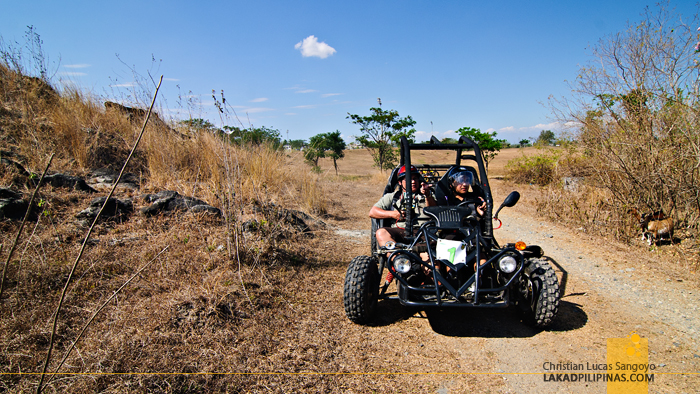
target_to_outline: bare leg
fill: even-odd
[[[376,236],[377,242],[380,247],[385,246],[386,242],[390,241],[401,240],[404,230],[400,228],[391,228],[385,227],[383,228],[379,228],[376,232]]]

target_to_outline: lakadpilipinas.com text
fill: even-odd
[[[636,364],[619,362],[606,364],[607,363],[575,363],[571,362],[559,363],[546,362],[542,365],[544,370],[543,379],[546,382],[645,382],[649,383],[654,381],[654,376],[653,372],[657,367],[653,364],[640,363]]]

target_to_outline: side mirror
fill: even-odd
[[[519,192],[515,191],[512,191],[506,198],[498,209],[494,215],[494,218],[497,218],[499,213],[502,208],[507,207],[513,207],[519,200],[520,196]]]
[[[512,191],[506,198],[502,204],[502,207],[513,207],[519,200],[520,196],[519,192],[515,191]]]

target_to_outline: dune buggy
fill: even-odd
[[[412,164],[421,172],[421,176],[433,189],[438,205],[423,208],[428,219],[421,222],[415,209],[406,209],[405,243],[391,242],[379,247],[375,233],[378,228],[392,226],[390,219],[372,219],[371,242],[372,255],[368,256],[357,256],[349,263],[344,284],[344,306],[347,317],[357,324],[371,324],[379,299],[398,299],[402,305],[424,308],[469,307],[493,308],[514,306],[525,322],[539,328],[549,325],[557,313],[560,295],[558,279],[540,247],[519,242],[500,246],[493,235],[493,223],[501,223],[497,216],[502,208],[515,206],[520,196],[517,191],[511,192],[492,216],[493,201],[481,150],[475,142],[465,137],[452,144],[440,143],[434,136],[429,143],[411,144],[404,137],[401,141],[401,165],[408,169]],[[465,201],[458,205],[447,205],[449,190],[449,175],[456,169],[473,172],[475,182],[472,187],[486,202],[486,208],[482,218],[475,214],[474,202]],[[454,164],[422,164],[412,163],[411,153],[419,150],[452,151],[456,153]],[[397,168],[390,174],[384,193],[394,192],[398,185]],[[404,201],[413,201],[412,189],[402,190]],[[411,185],[411,171],[406,171],[406,184]],[[396,292],[388,292],[389,284],[396,282]]]

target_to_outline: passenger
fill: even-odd
[[[395,223],[390,227],[383,227],[378,229],[376,233],[377,242],[380,247],[384,246],[388,241],[407,243],[405,236],[405,227],[406,205],[404,199],[404,191],[406,190],[405,165],[399,169],[398,178],[400,187],[397,191],[385,194],[371,209],[369,213],[370,217],[376,219],[394,219]],[[419,220],[427,220],[428,218],[423,212],[424,206],[434,206],[436,203],[433,193],[428,184],[423,180],[419,171],[413,166],[411,166],[411,188],[414,201],[413,207],[419,208],[416,213]]]

